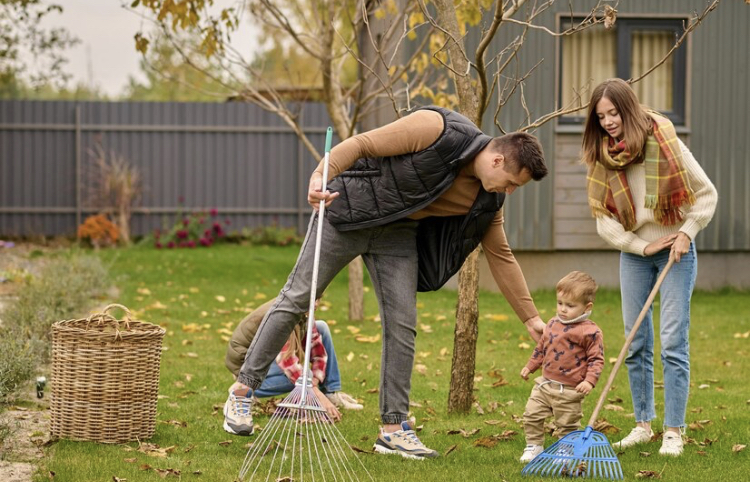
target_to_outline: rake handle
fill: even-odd
[[[314,250],[313,271],[311,282],[310,303],[308,313],[305,349],[303,365],[302,386],[302,393],[301,400],[306,400],[306,396],[308,385],[310,381],[308,376],[313,326],[315,322],[315,302],[317,298],[317,290],[323,223],[325,212],[325,200],[321,199],[319,206],[315,248]],[[326,192],[329,169],[329,161],[333,132],[332,127],[328,127],[326,134],[324,162],[324,166],[321,189],[322,194]]]
[[[602,407],[619,369],[623,362],[629,348],[639,328],[654,300],[662,283],[670,269],[674,263],[674,258],[671,254],[668,262],[656,282],[624,344],[602,392],[587,425],[593,427],[597,417]]]

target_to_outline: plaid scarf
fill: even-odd
[[[653,120],[652,134],[647,137],[644,157],[639,153],[632,155],[627,150],[624,141],[617,142],[605,133],[603,138],[601,159],[589,167],[587,177],[588,202],[594,217],[609,216],[616,218],[622,225],[626,231],[631,231],[636,224],[634,203],[625,172],[630,165],[645,162],[646,192],[644,207],[653,209],[656,221],[663,225],[672,225],[682,220],[681,206],[686,203],[692,205],[695,201],[694,193],[689,184],[684,166],[676,132],[672,123],[665,117],[653,111],[646,111]]]

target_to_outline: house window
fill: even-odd
[[[683,21],[679,19],[652,19],[618,18],[614,28],[606,29],[600,24],[561,39],[561,50],[560,107],[568,107],[586,103],[594,87],[607,78],[618,77],[624,79],[636,78],[660,61],[672,47],[683,31]],[[642,103],[669,116],[675,124],[683,125],[685,121],[686,48],[683,44],[658,68],[632,86]],[[584,120],[585,109],[560,118],[561,123],[579,123]],[[561,29],[571,26],[570,17],[561,19]]]

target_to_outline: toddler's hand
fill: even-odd
[[[576,386],[576,391],[580,392],[586,395],[587,395],[592,391],[593,387],[589,382],[585,381],[583,381]]]
[[[528,369],[529,368],[523,367],[520,373],[520,375],[524,380],[528,380],[528,376],[530,372]]]

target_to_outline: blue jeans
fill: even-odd
[[[660,287],[660,335],[664,385],[664,427],[684,427],[690,379],[689,340],[690,312],[690,301],[697,274],[697,257],[695,248],[693,244],[678,264],[676,261]],[[649,422],[656,418],[654,399],[654,328],[651,308],[650,307],[630,347],[625,362],[627,368],[636,422]],[[671,251],[665,250],[654,255],[645,257],[628,253],[620,253],[620,278],[622,302],[622,310],[626,336],[630,331],[642,309],[659,275],[667,263]]]
[[[325,379],[319,387],[323,393],[333,393],[341,390],[341,379],[336,355],[330,330],[327,324],[321,320],[316,320],[316,327],[321,336],[321,340],[328,356],[325,373]],[[294,385],[285,374],[278,364],[274,361],[271,366],[265,379],[259,389],[254,391],[254,395],[260,398],[282,395],[289,393],[294,389]]]
[[[379,304],[383,343],[382,347],[379,400],[381,419],[384,424],[396,424],[407,420],[412,369],[414,361],[417,314],[416,305],[418,262],[416,243],[417,221],[400,220],[382,226],[339,232],[325,218],[322,234],[319,273],[316,297],[320,296],[336,275],[354,259],[361,255],[370,275]],[[240,370],[238,381],[254,390],[259,389],[271,365],[297,323],[306,315],[309,305],[318,216],[312,217],[296,263],[285,285],[259,327]]]

